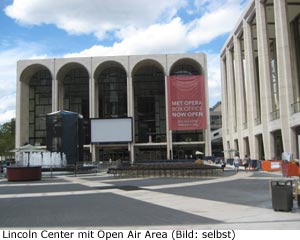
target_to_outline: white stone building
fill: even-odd
[[[146,55],[126,56],[102,57],[67,58],[34,60],[20,60],[17,65],[17,100],[16,123],[16,148],[26,143],[30,143],[34,145],[45,145],[46,129],[45,114],[60,110],[67,110],[80,113],[83,117],[85,132],[85,154],[84,160],[97,160],[101,161],[122,159],[139,160],[178,159],[194,154],[196,150],[202,151],[211,156],[208,91],[206,54],[195,54]],[[167,76],[178,75],[203,75],[205,80],[207,123],[207,130],[181,131],[179,132],[168,130],[168,111]],[[88,127],[90,118],[119,118],[122,117],[133,117],[133,142],[126,144],[91,144]],[[188,137],[189,141],[185,141]]]
[[[223,142],[224,149],[235,149],[239,151],[241,157],[247,155],[254,159],[269,159],[280,158],[283,151],[292,152],[295,158],[299,158],[300,112],[300,0],[251,0],[225,44],[221,53],[222,94]]]

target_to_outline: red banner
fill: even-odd
[[[169,130],[198,130],[207,128],[206,117],[206,104],[205,87],[204,76],[200,75],[193,76],[168,76],[168,96],[169,118]]]

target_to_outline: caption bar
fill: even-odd
[[[235,239],[235,232],[232,230],[209,230],[205,231],[201,230],[165,230],[167,231],[159,230],[156,231],[152,230],[124,230],[120,231],[110,230],[47,230],[1,230],[0,239],[87,239],[85,240],[94,239],[100,239],[104,240],[121,239],[165,239],[169,240],[190,239]]]

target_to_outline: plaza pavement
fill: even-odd
[[[4,179],[0,179],[0,228],[45,228],[84,229],[88,228],[97,229],[218,229],[300,229],[300,210],[295,201],[292,212],[275,212],[272,208],[270,181],[283,179],[280,173],[254,172],[247,172],[241,171],[235,175],[232,169],[227,168],[222,176],[218,177],[188,178],[117,178],[110,176],[103,172],[95,174],[74,176],[70,175],[61,175],[51,178],[47,176],[36,182],[8,182]]]

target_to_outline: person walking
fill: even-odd
[[[234,167],[235,171],[235,173],[238,173],[239,169],[240,161],[239,155],[237,154],[236,154],[233,160]]]
[[[244,169],[245,167],[245,172],[249,171],[248,170],[249,164],[249,159],[246,154],[243,162]]]

